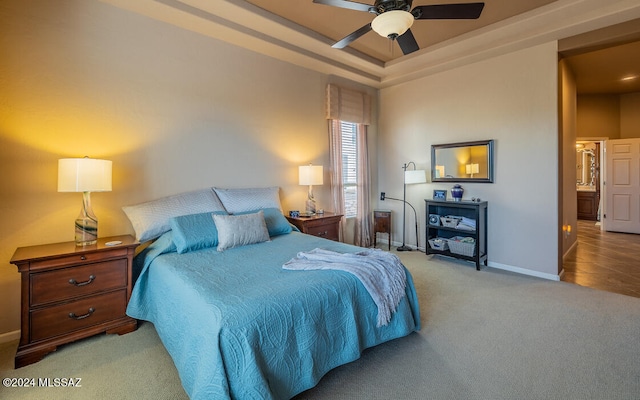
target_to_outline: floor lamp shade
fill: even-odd
[[[92,210],[90,196],[90,192],[103,192],[112,190],[112,161],[106,160],[85,158],[80,158],[60,159],[58,162],[58,192],[79,192],[83,193],[83,203],[81,211],[75,222],[75,240],[77,245],[81,246],[94,245],[97,241],[98,220]]]
[[[424,170],[408,170],[406,171],[405,172],[405,184],[412,184],[425,183],[427,182],[426,177],[426,171]]]
[[[312,214],[316,212],[316,205],[315,200],[313,196],[313,185],[323,185],[323,166],[305,165],[307,166],[299,166],[299,185],[308,185],[308,198],[306,202],[306,213]]]

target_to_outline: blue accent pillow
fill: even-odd
[[[171,218],[169,222],[173,233],[173,241],[176,247],[177,252],[181,254],[187,252],[210,247],[216,247],[218,244],[218,233],[212,214],[227,215],[225,211],[216,211],[210,212],[186,215]]]
[[[264,217],[270,237],[276,236],[289,233],[293,230],[291,225],[278,208],[265,208],[261,209],[264,213]],[[257,210],[248,211],[236,213],[234,215],[252,214],[257,212],[261,210],[260,209]]]

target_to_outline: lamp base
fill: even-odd
[[[408,246],[404,245],[403,245],[399,247],[395,250],[400,251],[412,251],[413,249]]]
[[[306,200],[305,204],[305,208],[306,214],[310,215],[314,215],[316,212],[316,203],[314,199],[312,198],[310,198]]]
[[[97,244],[98,222],[96,216],[95,216],[91,207],[90,192],[83,192],[83,206],[78,216],[75,221],[75,240],[76,246],[89,246]]]
[[[89,246],[93,245],[97,243],[97,221],[93,219],[89,218],[85,218],[79,217],[75,222],[75,240],[76,246]]]

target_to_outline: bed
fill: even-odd
[[[276,210],[267,213],[264,208],[257,211],[235,213],[253,217],[258,213],[268,227],[268,239],[219,249],[223,244],[223,218],[229,219],[225,210],[196,214],[202,223],[204,215],[216,222],[218,238],[216,245],[197,245],[185,252],[181,229],[174,228],[163,233],[135,258],[139,271],[127,311],[131,317],[153,323],[165,347],[173,359],[185,391],[191,399],[226,399],[233,398],[288,399],[314,386],[331,369],[358,359],[364,349],[410,334],[420,328],[418,302],[411,275],[405,268],[406,282],[404,294],[387,324],[379,326],[377,305],[361,281],[353,273],[337,270],[315,270],[295,271],[284,269],[283,265],[302,252],[324,249],[342,253],[358,253],[361,248],[296,232]],[[194,218],[184,225],[194,231]],[[191,241],[198,241],[205,235],[198,233]]]

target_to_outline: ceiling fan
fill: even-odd
[[[365,4],[347,0],[312,0],[315,3],[371,13],[376,15],[372,22],[355,31],[334,44],[333,48],[342,49],[360,37],[372,30],[384,37],[397,41],[402,51],[406,55],[420,49],[410,29],[414,20],[453,19],[478,19],[484,7],[484,2],[416,6],[411,10],[413,0],[376,0],[374,5]]]

